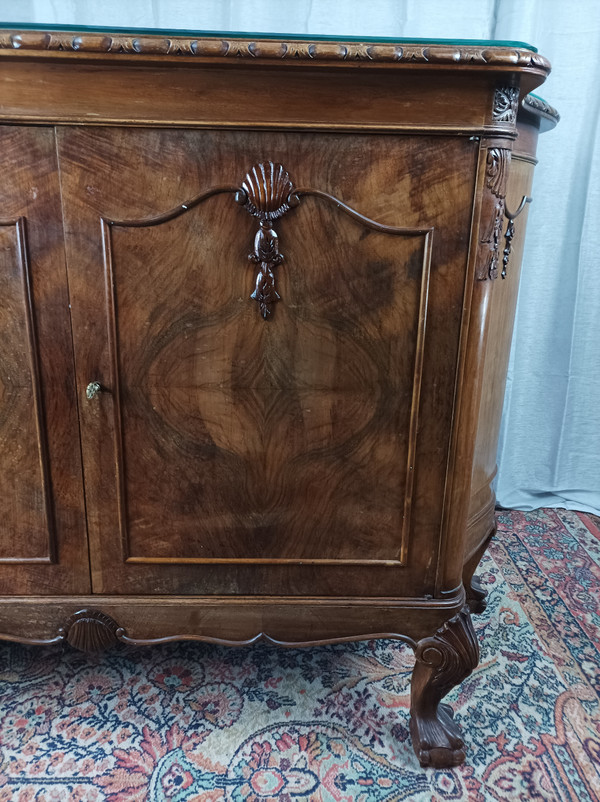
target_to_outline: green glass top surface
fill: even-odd
[[[379,37],[368,36],[364,37],[337,35],[290,34],[286,33],[231,31],[205,31],[190,29],[134,28],[63,25],[36,23],[0,23],[0,29],[43,31],[64,31],[78,33],[109,33],[134,35],[192,36],[202,38],[250,38],[284,40],[288,41],[299,40],[322,41],[342,41],[366,43],[429,44],[437,44],[451,46],[502,47],[526,49],[537,53],[537,48],[525,42],[504,40],[446,39],[438,39]]]

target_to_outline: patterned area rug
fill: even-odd
[[[398,642],[373,642],[299,650],[281,650],[267,646],[230,650],[192,642],[142,650],[117,649],[92,659],[70,649],[40,649],[0,643],[0,801],[8,802],[76,800],[80,802],[203,802],[222,800],[251,802],[319,800],[325,802],[439,802],[443,800],[589,802],[600,799],[600,715],[598,707],[600,630],[600,518],[558,510],[500,513],[500,531],[482,565],[481,576],[491,595],[486,613],[475,618],[483,654],[478,670],[448,697],[464,727],[468,750],[467,765],[448,771],[420,770],[408,739],[408,692],[413,653]]]

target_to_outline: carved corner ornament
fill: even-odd
[[[453,718],[453,712],[449,705],[441,704],[441,699],[454,687],[468,677],[477,666],[479,659],[479,649],[477,637],[474,631],[468,606],[464,606],[460,612],[448,621],[432,636],[419,641],[415,653],[416,661],[411,682],[411,709],[410,730],[414,750],[422,766],[440,769],[453,767],[461,764],[465,758],[464,742],[459,729]]]
[[[519,87],[509,86],[507,87],[498,87],[495,91],[493,104],[492,117],[495,122],[503,122],[511,124],[515,124],[518,110],[519,92]]]
[[[299,202],[294,193],[294,188],[288,173],[281,164],[269,161],[259,163],[253,166],[246,175],[235,197],[236,201],[259,220],[259,227],[254,240],[254,250],[248,255],[249,260],[259,266],[254,291],[250,297],[258,302],[262,317],[266,320],[272,314],[273,304],[281,298],[276,289],[274,269],[285,260],[280,252],[278,235],[272,225],[273,221],[281,217]]]
[[[500,243],[505,212],[505,202],[506,188],[511,152],[508,148],[492,147],[487,150],[484,193],[481,213],[482,225],[482,233],[480,239],[476,274],[478,280],[494,279],[498,278],[498,270]]]

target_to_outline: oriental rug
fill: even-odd
[[[91,658],[68,648],[38,648],[0,643],[0,802],[221,802],[309,802],[441,802],[445,800],[576,802],[600,801],[600,519],[559,509],[499,513],[499,532],[478,572],[490,594],[486,612],[473,618],[483,651],[478,670],[448,697],[462,726],[468,750],[467,764],[450,771],[421,770],[408,739],[409,680],[413,662],[411,650],[395,641],[379,641],[290,651],[262,645],[234,650],[190,642],[136,650],[122,647]]]

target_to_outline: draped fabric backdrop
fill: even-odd
[[[439,38],[510,39],[531,42],[552,62],[553,72],[540,92],[560,112],[562,120],[556,130],[541,136],[538,154],[540,162],[534,185],[514,339],[509,371],[499,452],[498,499],[503,506],[530,509],[542,506],[558,506],[600,512],[600,143],[599,124],[600,2],[596,0],[401,0],[130,0],[19,0],[0,0],[0,19],[10,22],[313,34]]]

